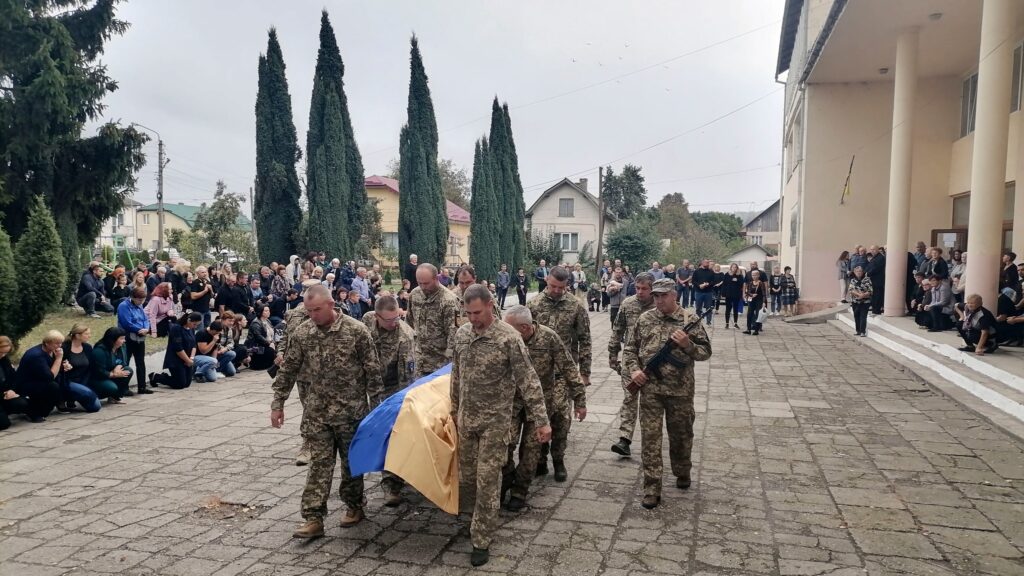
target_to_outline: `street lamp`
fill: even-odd
[[[132,123],[131,126],[141,128],[156,135],[158,139],[158,175],[157,179],[158,185],[157,197],[158,205],[158,242],[157,251],[158,253],[164,250],[164,217],[163,196],[164,174],[164,167],[171,161],[165,157],[164,146],[163,141],[158,131],[138,123]]]

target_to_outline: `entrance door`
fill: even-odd
[[[943,249],[944,254],[948,254],[952,250],[957,249],[962,251],[966,250],[967,242],[967,229],[934,229],[931,234],[931,246],[936,246]]]

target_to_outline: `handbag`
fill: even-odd
[[[768,309],[762,308],[758,312],[756,320],[757,323],[762,323],[766,320],[768,315],[767,310]]]

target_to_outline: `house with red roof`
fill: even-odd
[[[386,265],[398,265],[397,261],[387,258],[398,254],[399,183],[396,179],[375,175],[365,178],[365,187],[370,201],[375,203],[381,213],[381,227],[383,234],[383,249],[374,254]],[[449,228],[449,246],[445,264],[454,266],[467,263],[469,259],[470,212],[455,204],[446,200],[446,205]]]

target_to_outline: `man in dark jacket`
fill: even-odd
[[[882,314],[883,309],[885,286],[885,255],[881,252],[877,246],[871,246],[869,250],[869,256],[865,272],[872,284],[873,290],[871,297],[871,310],[874,314],[878,315]]]
[[[82,276],[76,292],[76,301],[84,310],[86,315],[93,318],[100,318],[96,312],[97,308],[106,313],[114,313],[114,308],[106,298],[105,289],[101,279],[102,269],[100,263],[92,262]]]
[[[408,263],[405,266],[403,276],[404,279],[410,281],[410,286],[409,290],[410,292],[418,286],[418,283],[416,279],[416,272],[418,265],[418,256],[415,254],[410,254]]]

